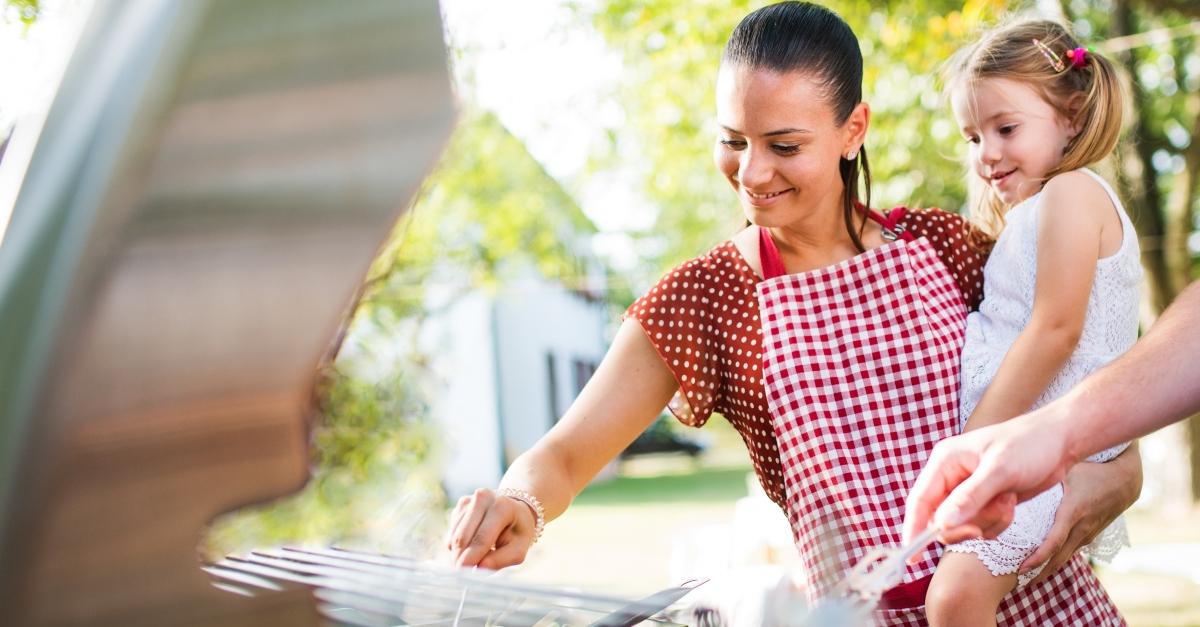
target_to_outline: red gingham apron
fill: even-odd
[[[763,371],[772,424],[779,445],[789,519],[804,568],[810,604],[821,599],[866,552],[881,545],[899,545],[905,497],[935,443],[957,430],[959,363],[967,312],[958,287],[928,241],[902,232],[901,238],[829,267],[787,276],[770,236],[764,229],[760,238],[765,279],[757,285],[763,336]],[[1055,577],[1011,594],[1000,607],[1001,625],[1120,625],[1124,623],[1082,557],[1076,556]],[[923,595],[942,549],[935,544],[907,569],[903,584],[885,596],[884,609],[876,613],[880,625],[924,625]],[[871,214],[890,231],[901,216]]]

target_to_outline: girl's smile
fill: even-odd
[[[1061,162],[1066,147],[1075,134],[1068,120],[1027,84],[1009,79],[989,78],[969,83],[955,90],[952,101],[955,116],[970,147],[969,161],[975,173],[989,185],[1006,204],[1014,205],[1040,191],[1049,175]]]

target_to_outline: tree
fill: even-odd
[[[595,230],[574,201],[492,114],[468,109],[463,116],[438,165],[428,177],[407,216],[402,219],[376,259],[319,376],[314,402],[319,415],[314,422],[312,480],[301,492],[275,503],[236,513],[220,521],[209,536],[208,554],[215,556],[249,547],[290,542],[373,543],[373,548],[414,555],[436,546],[443,504],[439,480],[437,433],[431,422],[423,382],[426,360],[415,341],[423,320],[452,302],[454,293],[494,288],[532,267],[543,276],[571,286],[584,286],[583,240]],[[371,357],[379,342],[402,344],[401,350],[386,351],[387,364]],[[452,296],[431,300],[428,287],[434,284]],[[354,351],[339,351],[345,345],[354,345]]]

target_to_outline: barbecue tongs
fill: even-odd
[[[877,605],[884,592],[901,583],[908,558],[924,550],[943,530],[940,526],[931,526],[906,545],[875,549],[865,555],[852,569],[839,586],[843,596],[873,607]]]

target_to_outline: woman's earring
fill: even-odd
[[[858,149],[853,149],[847,153],[845,158],[849,161],[854,161],[858,154]]]

